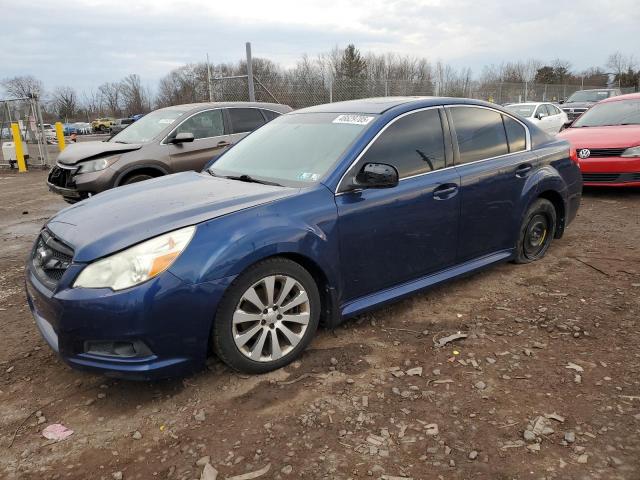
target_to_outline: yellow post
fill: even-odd
[[[23,147],[22,140],[18,123],[12,123],[11,126],[12,134],[14,142],[15,149],[19,172],[26,172],[27,170],[26,163],[25,163]]]
[[[63,126],[61,122],[56,122],[55,124],[55,128],[58,141],[58,146],[60,151],[64,150],[65,146],[65,142]]]

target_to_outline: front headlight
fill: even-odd
[[[79,163],[79,168],[77,173],[89,173],[98,171],[106,169],[109,166],[117,161],[120,157],[120,154],[115,156],[104,157],[94,160],[84,161]]]
[[[95,288],[110,288],[114,290],[120,290],[134,286],[152,278],[169,268],[187,246],[195,231],[195,226],[190,226],[153,238],[128,249],[95,262],[84,268],[74,283],[74,287]]]
[[[631,147],[626,149],[621,155],[621,157],[629,158],[630,157],[640,157],[640,146],[634,146],[636,147]]]

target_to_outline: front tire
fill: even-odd
[[[151,176],[153,175],[145,174],[132,174],[124,179],[121,183],[120,185],[128,185],[133,183],[137,183],[143,181],[149,180],[155,177]]]
[[[235,370],[251,374],[264,373],[283,367],[297,358],[311,341],[318,327],[321,309],[321,301],[317,285],[312,276],[299,264],[284,258],[271,258],[255,264],[239,276],[228,289],[218,307],[212,331],[212,349],[222,361]]]
[[[519,231],[519,236],[516,248],[516,255],[514,259],[515,263],[523,264],[532,262],[541,259],[547,252],[555,235],[557,216],[555,208],[549,200],[539,198],[530,206],[525,215]]]

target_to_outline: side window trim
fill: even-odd
[[[355,159],[349,166],[341,177],[336,188],[335,195],[340,195],[347,192],[342,190],[341,188],[345,179],[349,174],[358,164],[362,158],[379,137],[385,132],[387,128],[400,119],[413,114],[428,110],[435,109],[441,111],[445,108],[441,105],[436,105],[417,109],[406,112],[395,117],[385,124],[367,144],[360,152]],[[446,164],[445,168],[439,169],[401,178],[399,181],[402,181],[433,173],[442,171],[455,166]],[[440,121],[443,131],[443,141],[445,148],[445,161],[447,161],[447,138],[445,132],[445,123],[444,125],[442,114],[440,114]]]
[[[226,128],[226,124],[224,120],[224,110],[220,107],[216,107],[218,108],[213,108],[202,110],[197,111],[186,117],[178,124],[161,140],[160,145],[167,145],[166,140],[184,123],[194,116],[205,112],[217,110],[222,110],[223,124],[225,130],[222,135],[218,135],[210,137],[204,137],[196,139],[193,141],[206,140],[204,139],[215,138],[221,136],[228,135]]]
[[[469,165],[477,163],[518,154],[532,150],[531,149],[531,138],[529,129],[524,123],[509,113],[498,110],[487,106],[464,104],[458,104],[454,105],[447,105],[445,109],[447,113],[447,117],[451,126],[452,135],[454,150],[454,165],[456,166]],[[476,160],[462,164],[460,162],[459,151],[455,126],[450,115],[450,109],[459,107],[487,109],[501,115],[507,116],[519,123],[525,130],[525,149],[514,152],[510,152],[502,155]],[[502,122],[504,129],[504,119]],[[506,136],[506,129],[505,131],[505,138]]]

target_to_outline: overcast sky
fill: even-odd
[[[47,89],[66,84],[84,91],[106,81],[117,80],[130,73],[139,73],[145,84],[154,88],[159,78],[175,67],[191,62],[203,61],[208,51],[211,62],[235,62],[244,56],[244,43],[251,40],[254,56],[266,57],[289,67],[305,52],[311,56],[353,43],[364,52],[394,52],[445,61],[456,67],[470,66],[476,76],[486,64],[498,64],[503,61],[532,58],[548,60],[558,57],[571,61],[575,70],[605,63],[608,55],[617,50],[630,55],[639,51],[640,0],[592,0],[570,1],[556,0],[520,1],[515,0],[425,1],[383,0],[315,1],[125,0],[87,0],[58,2],[31,0],[0,0],[0,78],[29,74],[41,79]]]

